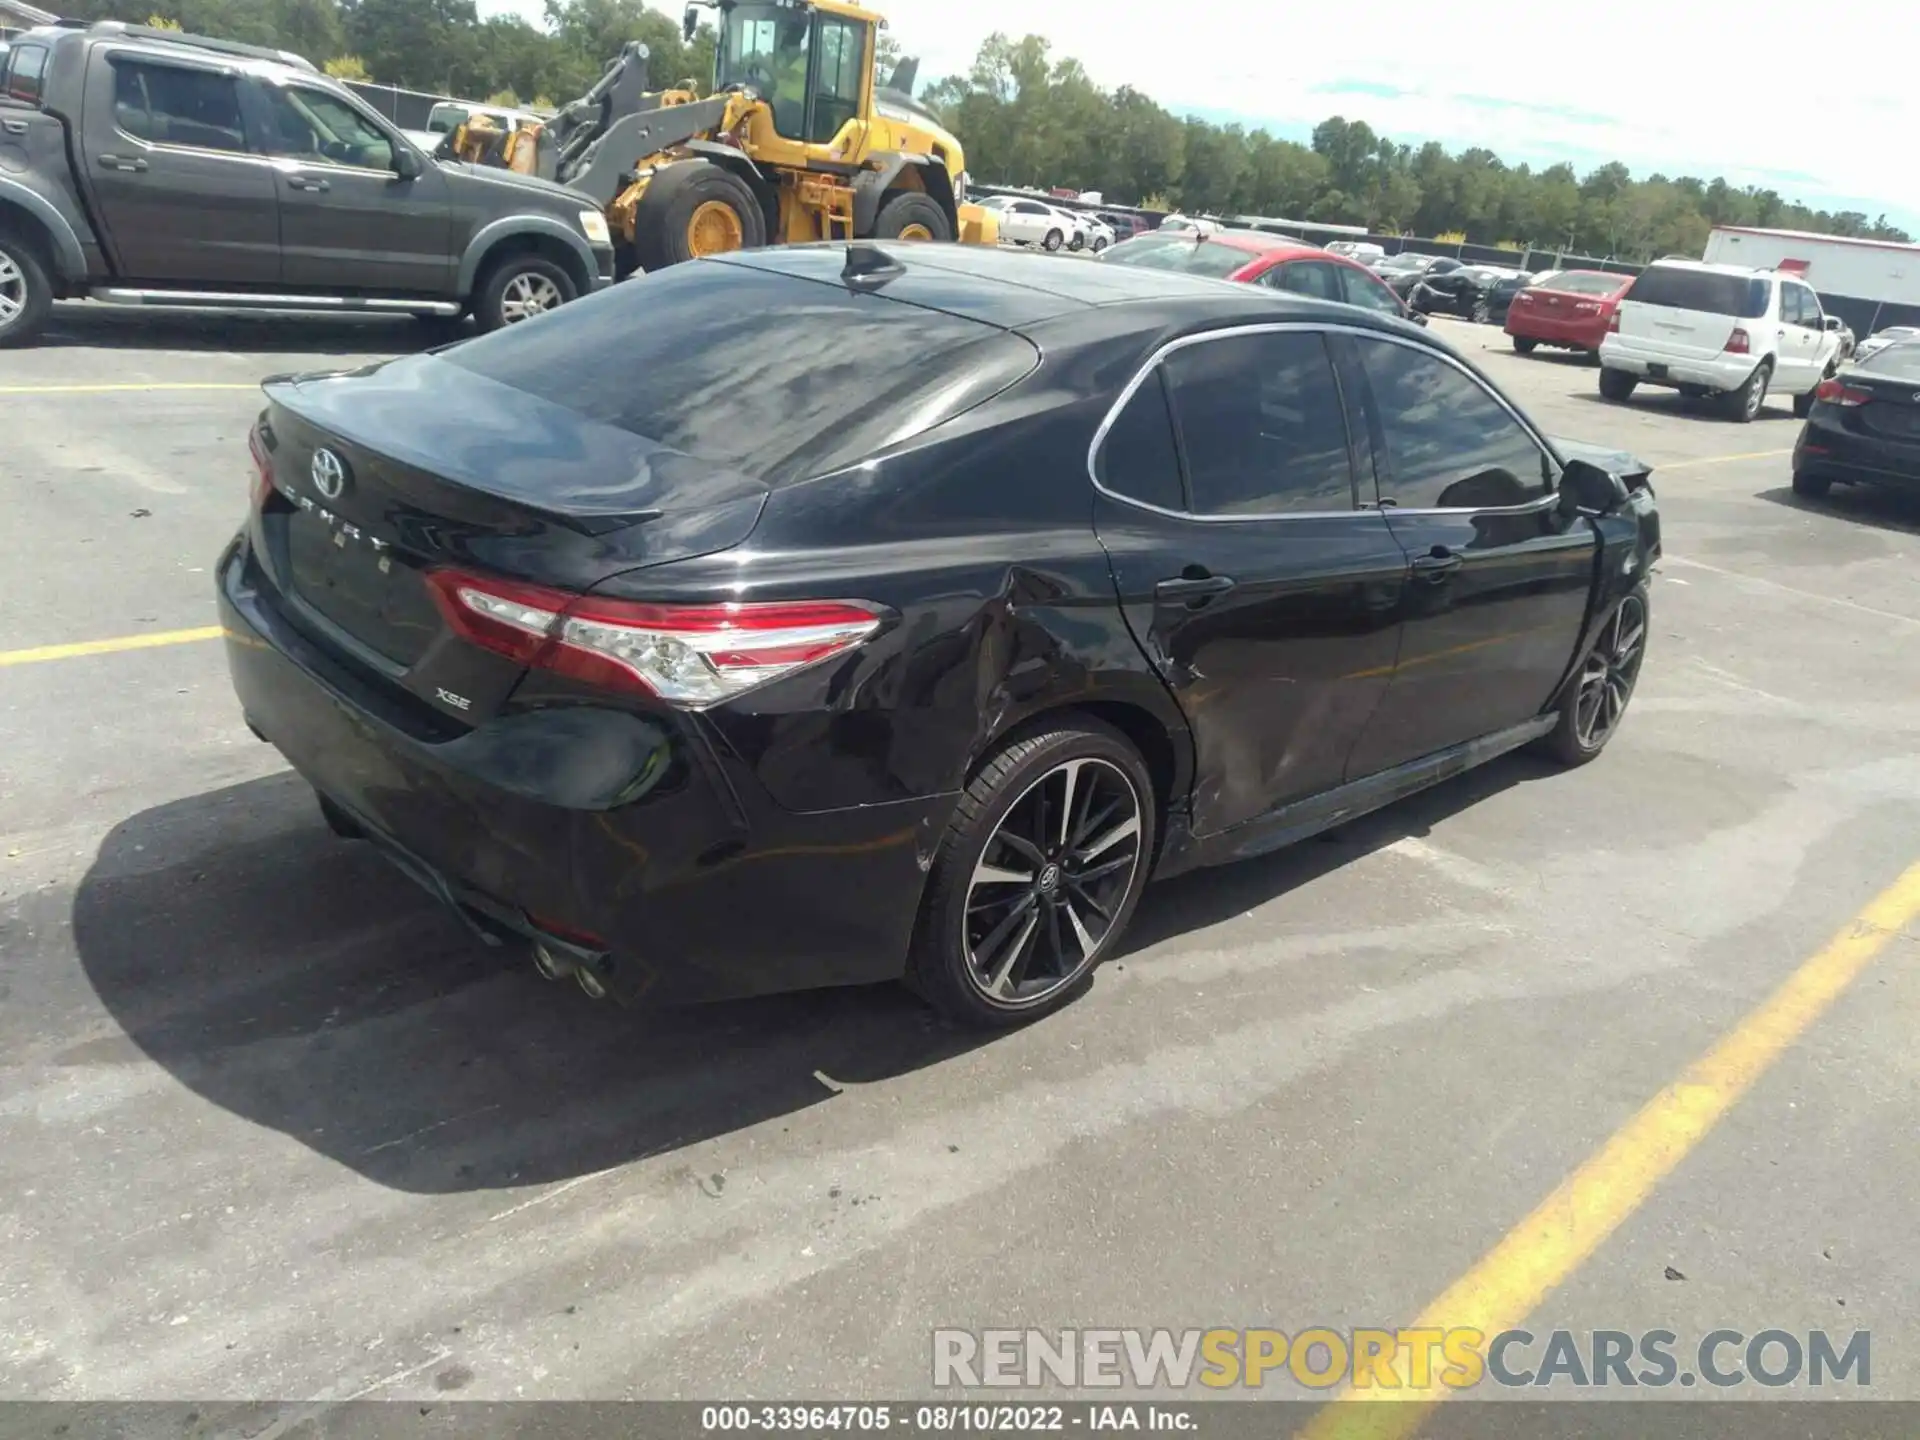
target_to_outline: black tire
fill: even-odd
[[[51,312],[53,294],[44,259],[35,245],[13,231],[0,229],[0,308],[6,312],[0,319],[0,347],[19,346],[31,343],[43,329]]]
[[[1632,696],[1650,632],[1650,607],[1648,587],[1644,580],[1620,600],[1604,622],[1569,683],[1554,729],[1534,744],[1537,750],[1568,767],[1583,765],[1598,756],[1617,731]],[[1611,691],[1617,685],[1617,707],[1610,722],[1596,735],[1592,722],[1599,717],[1589,711],[1582,697],[1591,697],[1592,670],[1598,665],[1604,667],[1600,686]],[[1638,632],[1629,665],[1611,664],[1615,657],[1602,652],[1613,649],[1637,622]],[[1637,607],[1637,620],[1631,607]]]
[[[1707,393],[1705,387],[1691,384],[1680,384],[1677,389],[1682,398],[1691,400],[1703,398]]]
[[[722,249],[696,247],[693,237],[696,217],[703,215],[703,207],[718,204],[732,215],[731,226],[740,243],[728,248],[753,249],[767,244],[766,215],[746,181],[711,160],[695,159],[673,163],[656,174],[639,202],[634,217],[634,250],[638,265],[648,273]]]
[[[1103,237],[1096,236],[1090,247],[1095,256],[1101,253],[1109,246],[1110,242]]]
[[[1771,372],[1768,362],[1762,360],[1741,386],[1725,395],[1723,402],[1724,412],[1728,418],[1736,423],[1751,423],[1759,414],[1764,405]]]
[[[928,195],[916,192],[902,192],[885,201],[876,215],[873,227],[873,239],[903,239],[903,231],[924,230],[924,235],[913,235],[904,238],[949,241],[953,240],[953,228],[949,218],[938,203]]]
[[[538,315],[575,299],[579,288],[564,266],[538,252],[519,251],[500,258],[489,266],[474,294],[473,313],[481,331],[490,332]]]
[[[1535,349],[1538,342],[1531,338],[1513,337],[1512,344],[1515,352],[1521,355],[1531,354]]]
[[[1637,385],[1637,377],[1620,370],[1609,368],[1603,365],[1599,377],[1599,392],[1604,399],[1616,402],[1624,402],[1632,396]]]
[[[1090,716],[1056,715],[1009,740],[980,768],[960,799],[929,876],[905,977],[908,985],[948,1018],[973,1026],[1002,1027],[1028,1022],[1070,1003],[1125,932],[1153,862],[1157,805],[1148,769],[1128,739]],[[1050,833],[1062,804],[1070,805],[1065,842],[1042,849],[1026,836],[1038,834],[1029,817]],[[1082,865],[1090,886],[1108,887],[1093,894],[1072,877]],[[1076,862],[1071,844],[1094,850]],[[1124,806],[1131,804],[1135,828],[1129,830]],[[997,965],[1002,984],[982,970]],[[1028,864],[1023,873],[1005,867]]]
[[[1049,252],[1057,252],[1062,246],[1064,239],[1063,233],[1057,229],[1052,229],[1047,232],[1042,242],[1043,248]]]
[[[1792,477],[1792,489],[1795,494],[1806,498],[1815,499],[1824,498],[1830,492],[1833,483],[1830,478],[1795,470]]]

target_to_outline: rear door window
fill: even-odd
[[[1276,266],[1262,274],[1261,279],[1275,288],[1291,293],[1338,302],[1345,300],[1336,266],[1321,262],[1297,261]]]
[[[247,151],[236,84],[231,76],[210,71],[156,63],[117,56],[113,59],[114,83],[115,124],[128,135],[151,143],[230,152]]]
[[[532,323],[511,326],[438,352],[445,362],[692,456],[776,484],[848,465],[956,416],[1032,371],[1039,358],[1031,342],[991,325],[827,283],[763,271],[746,259],[692,261],[564,306]]]
[[[5,71],[5,93],[9,98],[36,105],[41,99],[47,48],[38,45],[22,45],[12,49]]]
[[[1634,282],[1624,298],[1638,303],[1743,318],[1759,318],[1767,313],[1770,297],[1770,282],[1766,278],[1658,265],[1648,268]]]
[[[1165,361],[1195,513],[1231,517],[1353,509],[1353,478],[1344,408],[1324,338],[1315,330],[1230,335],[1183,347]]]
[[[1821,329],[1823,324],[1823,312],[1817,295],[1806,286],[1792,283],[1783,283],[1783,297],[1792,297],[1797,309],[1798,318],[1795,322],[1813,329]]]
[[[1186,508],[1186,504],[1162,370],[1157,366],[1134,392],[1109,428],[1100,450],[1096,469],[1101,485],[1115,494],[1164,510],[1179,512]]]

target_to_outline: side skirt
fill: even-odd
[[[1553,730],[1559,715],[1550,713],[1282,806],[1224,831],[1198,837],[1176,827],[1169,831],[1154,878],[1163,878],[1192,869],[1255,857],[1300,841],[1478,767]]]

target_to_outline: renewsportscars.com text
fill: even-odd
[[[933,1385],[942,1388],[1084,1388],[1183,1389],[1193,1385],[1217,1389],[1293,1384],[1319,1391],[1347,1384],[1357,1391],[1469,1389],[1487,1384],[1516,1388],[1865,1387],[1871,1385],[1871,1333],[1720,1328],[1687,1342],[1669,1330],[1506,1330],[1490,1335],[1471,1327],[1338,1330],[1311,1326],[1294,1334],[1272,1329],[937,1330],[933,1336]]]

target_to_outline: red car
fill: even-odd
[[[1571,270],[1549,274],[1515,295],[1508,310],[1504,328],[1518,353],[1527,354],[1538,345],[1558,346],[1597,354],[1621,295],[1633,283],[1634,276],[1603,272]]]
[[[1106,249],[1100,263],[1162,269],[1260,285],[1284,292],[1359,306],[1425,324],[1378,276],[1360,264],[1292,238],[1254,230],[1224,229],[1202,234],[1190,231],[1145,233]]]

